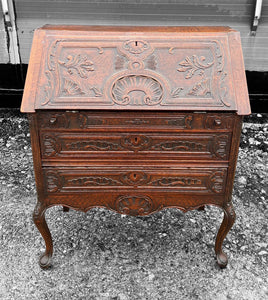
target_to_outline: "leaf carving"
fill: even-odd
[[[201,96],[205,96],[210,93],[211,93],[210,88],[210,78],[204,78],[194,86],[188,93],[188,95]]]
[[[210,63],[204,64],[203,62],[207,59],[203,56],[202,55],[199,59],[196,55],[193,55],[191,59],[188,55],[185,59],[185,60],[179,63],[180,66],[177,70],[180,72],[186,72],[185,77],[187,79],[192,78],[193,74],[194,75],[197,71],[199,75],[203,75],[204,74],[204,70],[211,67],[214,63],[214,61],[213,61]]]
[[[86,55],[82,56],[79,54],[75,56],[69,55],[67,57],[67,62],[59,61],[58,61],[60,65],[64,66],[68,71],[68,73],[72,75],[74,73],[74,69],[76,71],[81,78],[88,78],[88,74],[86,74],[90,71],[94,71],[94,65],[92,61],[90,61]]]
[[[98,88],[94,87],[90,88],[90,91],[91,89],[94,93],[96,98],[97,97],[102,97],[102,93]]]
[[[181,92],[183,89],[182,87],[177,87],[179,88],[175,88],[171,93],[171,95],[174,99],[175,98],[179,97]]]

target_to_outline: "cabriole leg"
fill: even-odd
[[[36,206],[33,213],[33,219],[35,224],[42,236],[45,242],[46,248],[45,252],[41,255],[39,262],[41,268],[46,269],[50,267],[51,265],[53,250],[53,244],[51,234],[47,225],[45,218],[45,212],[47,208],[43,203],[39,202],[37,202]]]
[[[222,247],[223,241],[225,238],[227,234],[233,225],[235,221],[235,213],[232,202],[228,202],[225,206],[224,208],[223,206],[224,216],[223,221],[218,232],[215,245],[215,251],[218,265],[222,268],[226,268],[228,261],[227,255],[222,251]]]

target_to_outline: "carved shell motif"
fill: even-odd
[[[129,104],[136,105],[154,105],[158,104],[162,101],[163,91],[162,87],[159,82],[154,79],[150,77],[139,75],[130,75],[121,78],[117,80],[114,84],[112,88],[112,97],[114,102],[120,105],[125,105]]]
[[[147,215],[151,213],[153,209],[153,203],[151,199],[147,196],[119,196],[119,197],[116,201],[115,206],[115,210],[120,213],[129,215],[134,216],[138,216]]]

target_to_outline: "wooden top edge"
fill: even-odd
[[[236,32],[232,28],[225,26],[107,26],[103,26],[75,25],[51,25],[48,24],[36,30],[52,30],[59,31],[57,30],[64,31],[87,31],[92,32],[90,31],[103,32],[140,32],[138,31],[145,32],[191,32],[195,33],[212,32]]]

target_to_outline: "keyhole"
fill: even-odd
[[[138,140],[137,137],[134,138],[135,142],[139,141]]]
[[[136,179],[136,175],[137,176],[134,172],[133,177],[134,175],[134,179]]]
[[[135,42],[135,46],[137,47],[138,46],[138,42],[136,40]]]

